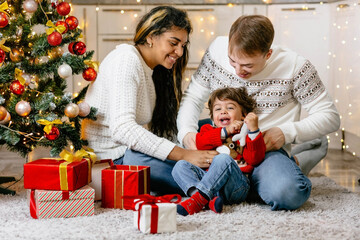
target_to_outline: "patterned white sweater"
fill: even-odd
[[[127,148],[135,150],[163,160],[167,159],[166,158],[175,146],[175,144],[163,138],[158,137],[143,127],[151,121],[153,110],[155,106],[156,95],[152,77],[153,71],[146,64],[140,54],[134,46],[126,44],[121,44],[112,51],[107,56],[100,65],[99,74],[95,81],[89,88],[84,100],[91,106],[98,108],[97,121],[92,121],[88,120],[83,122],[83,135],[89,142],[89,147],[93,148],[99,159],[104,159],[109,158],[116,159],[122,156]]]
[[[299,143],[325,135],[338,129],[340,124],[340,118],[335,106],[319,77],[315,68],[309,61],[289,50],[274,46],[272,55],[261,72],[245,80],[237,76],[234,68],[230,65],[228,55],[228,37],[223,36],[215,39],[206,52],[199,67],[193,76],[190,84],[183,98],[178,116],[177,123],[179,130],[178,139],[181,143],[187,132],[196,132],[198,118],[211,92],[219,88],[228,87],[246,87],[248,91],[257,101],[257,108],[256,113],[259,117],[259,127],[264,131],[273,127],[279,127],[285,135],[285,143],[284,150],[290,152],[292,143]],[[300,120],[301,106],[309,113],[308,117]]]

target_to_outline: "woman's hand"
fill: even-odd
[[[186,150],[189,152],[185,155],[184,159],[192,164],[197,166],[201,168],[208,168],[211,164],[214,157],[219,154],[217,151],[213,150]]]
[[[168,156],[168,159],[177,161],[180,160],[185,160],[191,163],[192,164],[202,168],[208,168],[210,165],[212,161],[213,157],[220,153],[214,150],[190,150],[175,146]]]

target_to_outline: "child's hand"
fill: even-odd
[[[243,125],[243,121],[235,120],[230,124],[230,125],[226,127],[226,130],[228,135],[232,135],[240,132],[242,125]]]
[[[251,112],[249,113],[248,113],[244,120],[244,121],[246,124],[250,132],[251,131],[255,131],[259,129],[258,124],[258,117],[255,113]]]

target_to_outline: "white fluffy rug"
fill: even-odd
[[[321,239],[360,239],[360,195],[349,191],[339,186],[329,178],[313,174],[310,178],[313,184],[313,189],[310,199],[303,207],[295,211],[272,211],[266,205],[245,203],[235,206],[227,206],[222,214],[216,214],[209,210],[187,217],[177,216],[177,232],[173,233],[151,235],[142,233],[133,227],[133,212],[126,210],[104,209],[100,208],[100,203],[95,203],[95,217],[80,217],[64,219],[37,220],[30,217],[28,205],[26,199],[26,191],[22,189],[21,183],[14,187],[18,189],[17,195],[11,196],[0,195],[0,239],[7,239],[125,239],[129,240],[134,239],[220,239]]]

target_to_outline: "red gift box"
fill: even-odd
[[[68,190],[72,191],[80,188],[88,184],[91,180],[91,168],[92,164],[90,159],[84,159],[80,161],[74,162],[68,162],[64,160],[46,159],[39,159],[34,161],[24,164],[24,188],[29,189],[59,190]]]
[[[95,163],[92,167],[92,180],[89,186],[95,189],[95,201],[100,200],[102,196],[101,191],[102,180],[101,177],[101,171],[106,168],[114,165],[112,160],[110,159],[102,159],[104,160],[96,161]]]
[[[142,194],[150,194],[150,167],[144,166],[115,165],[113,166],[102,170],[102,207],[107,208],[133,209],[133,200],[129,199],[123,199],[122,196],[130,196]]]
[[[30,190],[30,214],[34,219],[41,218],[64,218],[80,216],[90,216],[94,215],[94,201],[95,191],[90,186],[86,186],[74,191],[63,191],[41,190]]]

